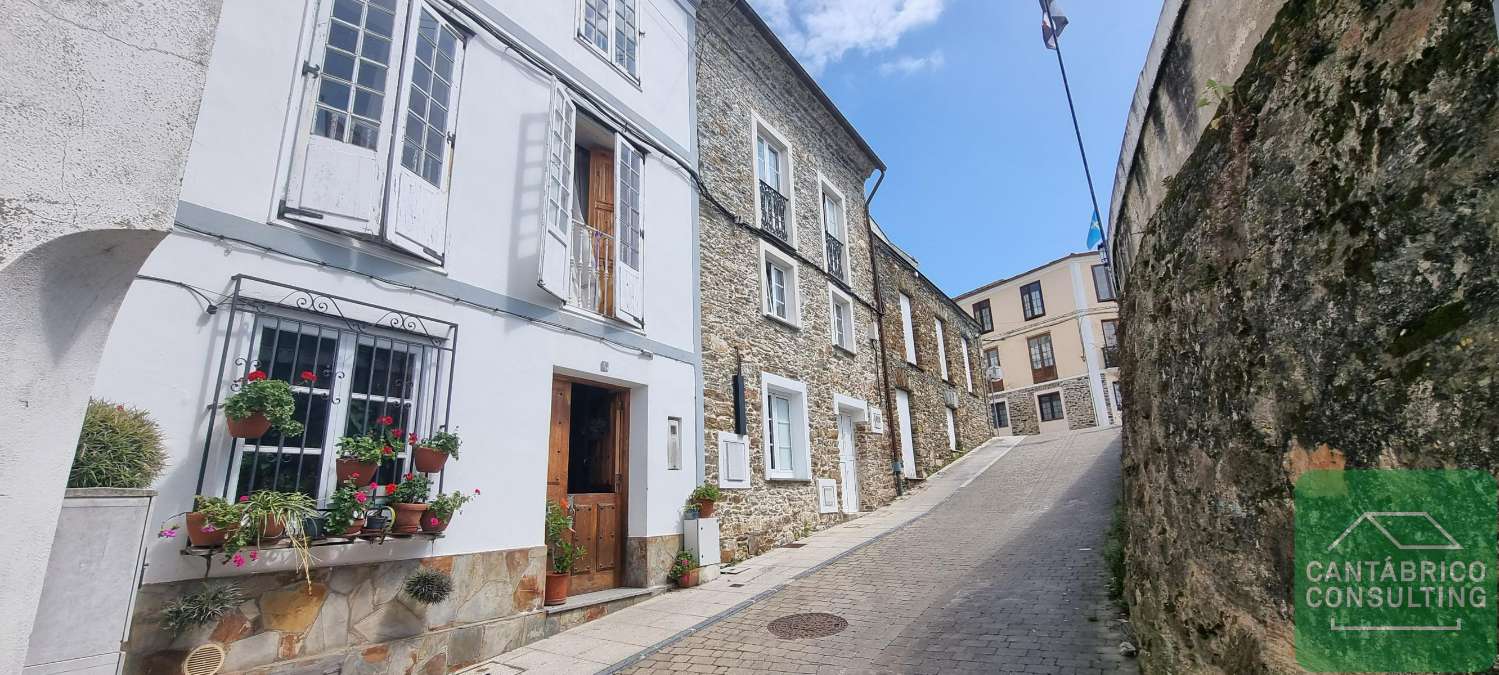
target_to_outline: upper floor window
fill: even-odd
[[[794,326],[800,326],[800,314],[798,284],[798,265],[794,259],[762,242],[761,247],[762,289],[763,311],[765,315]]]
[[[1048,333],[1033,337],[1027,339],[1029,356],[1033,372],[1033,383],[1039,383],[1057,379],[1057,372],[1051,336]]]
[[[1092,268],[1092,274],[1097,298],[1098,302],[1115,301],[1117,298],[1108,267],[1105,265],[1094,265]]]
[[[640,34],[636,0],[581,0],[578,31],[580,39],[612,62],[632,78],[639,80],[637,61]]]
[[[917,361],[917,354],[915,342],[911,299],[902,292],[899,296],[899,303],[905,359],[909,363],[914,365]]]
[[[856,349],[856,342],[854,334],[854,308],[851,299],[830,282],[829,286],[830,302],[830,318],[833,342],[836,346],[853,353]]]
[[[1043,316],[1045,311],[1041,282],[1037,281],[1023,286],[1019,290],[1022,304],[1023,316],[1026,321]]]
[[[941,318],[934,318],[934,330],[937,349],[937,356],[940,376],[945,381],[950,381],[950,376],[945,343],[945,324]]]
[[[824,181],[820,181],[822,204],[821,212],[824,232],[826,257],[826,270],[832,276],[846,282],[849,278],[849,257],[848,252],[845,202],[841,194]]]
[[[962,352],[962,359],[966,391],[973,392],[973,383],[970,353],[970,344],[969,339],[965,336],[960,336],[960,344]]]
[[[539,286],[560,299],[588,311],[643,327],[644,287],[644,209],[641,196],[645,156],[637,147],[591,116],[579,112],[567,89],[554,83],[547,134],[541,262]]]
[[[456,116],[453,105],[457,98],[467,31],[423,0],[337,0],[322,5],[304,71],[306,85],[281,215],[290,219],[385,240],[402,249],[434,262],[443,261],[447,243],[447,201]]]
[[[1118,319],[1105,319],[1100,322],[1103,335],[1103,346],[1102,351],[1104,359],[1104,367],[1110,368],[1119,366]]]
[[[757,217],[759,226],[782,240],[795,245],[795,232],[791,198],[791,168],[788,144],[762,121],[755,117],[755,135],[754,139]]]
[[[983,300],[973,304],[972,307],[974,317],[979,324],[983,332],[987,333],[993,331],[993,323],[991,305],[989,300]]]

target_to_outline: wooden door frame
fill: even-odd
[[[628,561],[626,554],[629,529],[630,434],[631,388],[568,375],[554,373],[552,388],[552,410],[550,415],[549,456],[547,497],[549,501],[566,498],[568,494],[565,471],[559,486],[552,483],[552,462],[559,451],[565,455],[570,451],[567,444],[558,447],[559,441],[570,441],[571,386],[581,384],[613,392],[611,411],[617,410],[617,417],[610,426],[615,450],[615,466],[618,477],[614,492],[617,496],[617,545],[615,571],[616,587],[620,587],[625,578]],[[565,400],[568,411],[567,420],[570,425],[559,428],[556,407],[559,401],[558,385],[567,385]]]

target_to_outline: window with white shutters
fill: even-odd
[[[811,480],[809,448],[806,387],[803,383],[762,371],[762,399],[764,407],[764,418],[765,478],[773,480]]]
[[[589,46],[602,57],[609,60],[632,79],[639,80],[638,68],[640,32],[637,0],[581,0],[579,7],[578,35],[580,40]]]
[[[798,291],[798,266],[795,260],[778,250],[761,241],[761,280],[762,312],[766,316],[796,327],[800,327],[800,297]]]
[[[945,381],[950,380],[950,376],[945,345],[945,325],[941,318],[934,318],[934,327],[937,349],[940,376]]]
[[[426,2],[402,0],[332,0],[321,5],[311,50],[303,68],[305,83],[302,110],[281,214],[288,219],[384,239],[401,249],[440,263],[446,251],[448,186],[466,31]]]
[[[901,317],[905,359],[909,363],[914,365],[917,361],[917,355],[915,342],[911,300],[906,294],[902,293],[899,296],[899,305]]]
[[[829,283],[831,337],[833,344],[848,352],[855,352],[857,348],[857,342],[854,332],[854,308],[851,298],[840,290],[836,285]]]
[[[960,345],[962,353],[962,362],[964,374],[966,391],[973,392],[973,383],[970,353],[970,342],[966,336],[960,336]]]

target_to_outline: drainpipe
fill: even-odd
[[[866,231],[869,242],[869,254],[871,270],[873,276],[876,323],[880,344],[878,355],[880,363],[884,412],[886,423],[885,428],[892,458],[891,468],[897,491],[897,496],[903,496],[903,472],[897,468],[901,459],[897,436],[894,426],[898,421],[893,409],[887,353],[887,344],[883,322],[884,306],[876,249],[876,238],[873,228],[870,206],[886,176],[886,169],[881,166],[879,178],[870,193],[865,197]]]

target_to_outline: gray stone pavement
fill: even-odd
[[[1107,601],[1100,547],[1119,488],[1119,436],[1117,427],[1029,438],[971,479],[925,515],[807,575],[789,581],[777,591],[657,650],[623,671],[631,673],[949,673],[954,672],[1091,673],[1138,672],[1134,662],[1119,655],[1118,613]],[[777,617],[804,612],[829,612],[845,618],[849,625],[843,632],[823,638],[779,639],[766,628]]]

